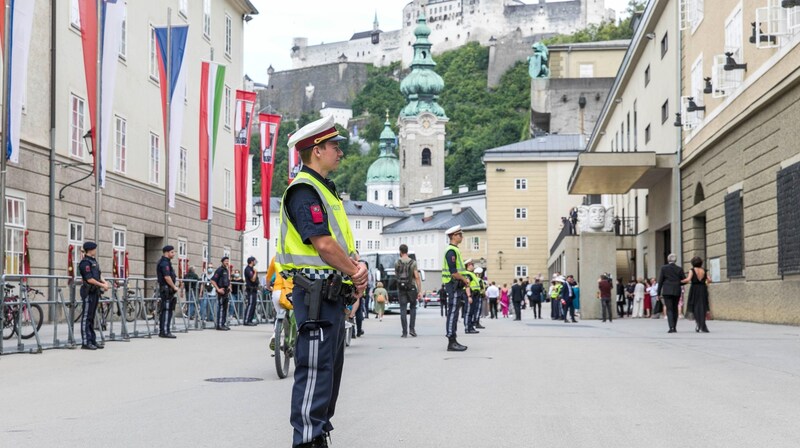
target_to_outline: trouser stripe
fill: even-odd
[[[310,409],[312,404],[316,386],[319,349],[319,339],[317,338],[318,330],[310,331],[309,352],[309,364],[308,375],[304,397],[301,409],[301,415],[303,423],[303,443],[307,443],[311,441],[313,437],[313,427],[310,415]]]

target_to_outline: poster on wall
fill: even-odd
[[[711,281],[715,283],[720,282],[721,278],[720,267],[720,258],[714,258],[709,260],[709,272]]]

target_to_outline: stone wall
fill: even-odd
[[[315,112],[321,109],[323,103],[342,103],[350,105],[366,83],[368,64],[347,62],[330,64],[293,70],[275,72],[270,76],[269,83],[266,88],[259,91],[258,100],[258,109],[269,109],[279,112],[286,118],[296,118],[304,113]]]
[[[607,96],[614,82],[614,78],[573,78],[563,79],[536,80],[532,80],[532,116],[531,133],[537,128],[549,133],[590,135],[600,115]],[[580,107],[579,101],[581,97],[585,98],[586,104],[584,108]],[[541,110],[544,105],[545,110]]]

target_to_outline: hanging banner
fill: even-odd
[[[119,253],[121,252],[116,249],[112,249],[112,278],[120,278],[119,267]]]
[[[302,167],[302,161],[299,152],[293,147],[288,149],[288,184],[291,184],[299,172]]]
[[[268,241],[270,237],[270,217],[271,189],[274,166],[274,157],[276,149],[281,120],[281,115],[265,114],[259,114],[259,121],[261,152],[261,193],[262,215],[264,230],[264,236]]]
[[[212,219],[213,213],[213,204],[211,198],[211,194],[213,183],[213,170],[222,99],[223,101],[225,73],[226,67],[212,62],[202,62],[201,67],[199,146],[200,177],[200,220],[207,220]]]
[[[247,174],[252,124],[257,96],[255,92],[237,90],[234,125],[234,155],[235,171],[234,175],[235,187],[235,221],[234,230],[245,231],[247,210],[247,188],[252,188],[251,184],[247,185],[249,177]]]
[[[166,156],[169,162],[169,170],[167,174],[166,193],[168,197],[170,208],[174,208],[180,159],[180,147],[182,135],[187,73],[188,71],[184,62],[188,35],[188,25],[160,27],[154,28],[158,50],[159,76],[161,89],[164,130],[168,135]],[[169,98],[169,122],[167,122],[167,102]],[[169,73],[167,73],[167,57],[169,57]],[[169,86],[170,92],[166,91]]]
[[[30,275],[31,273],[30,257],[28,236],[29,232],[28,230],[25,230],[23,240],[23,250],[22,271],[22,275]]]
[[[69,243],[68,248],[68,255],[67,259],[68,267],[68,278],[69,276],[68,284],[72,284],[74,277],[74,261],[73,256],[75,250],[75,246]]]
[[[129,275],[129,252],[127,251],[125,252],[124,261],[124,266],[123,271],[121,275],[121,278],[123,278],[127,279]]]
[[[10,27],[11,40],[10,51],[10,57],[4,57],[4,61],[10,61],[10,73],[7,97],[3,104],[8,104],[12,106],[4,111],[9,117],[9,138],[6,150],[6,158],[14,163],[19,163],[21,117],[22,113],[24,93],[27,87],[27,78],[30,42],[33,28],[33,17],[35,0],[10,2]],[[4,10],[0,14],[0,42],[4,36],[5,18],[5,8],[0,8]]]

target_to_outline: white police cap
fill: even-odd
[[[448,235],[448,236],[461,231],[461,227],[460,225],[456,225],[446,230],[445,234]]]
[[[320,119],[306,125],[290,136],[288,143],[289,148],[295,148],[299,151],[305,150],[328,141],[337,141],[346,140],[339,133],[335,126],[333,117],[329,116]]]

